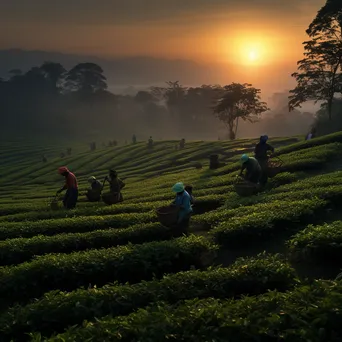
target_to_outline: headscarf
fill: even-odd
[[[59,166],[58,171],[59,174],[63,174],[70,171],[69,170],[66,166],[62,166],[64,167],[60,167]]]

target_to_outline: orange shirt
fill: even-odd
[[[76,177],[72,172],[69,172],[67,176],[66,177],[66,185],[67,189],[72,189],[70,188],[78,189],[78,185]]]

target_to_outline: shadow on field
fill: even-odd
[[[238,257],[252,257],[265,251],[273,254],[278,253],[283,255],[288,259],[289,257],[286,245],[286,241],[290,239],[297,231],[287,231],[272,237],[272,238],[256,242],[254,245],[246,247],[242,247],[234,249],[220,248],[216,263],[217,265],[230,266]],[[335,265],[328,265],[325,263],[311,263],[289,259],[290,263],[295,270],[299,278],[303,279],[307,278],[311,280],[319,278],[326,279],[335,279],[340,272],[340,268]]]
[[[303,229],[308,225],[304,224],[301,228],[290,228],[273,235],[242,246],[237,246],[234,248],[221,247],[218,254],[215,264],[219,265],[228,266],[232,264],[238,257],[251,257],[256,255],[265,251],[273,254],[278,253],[284,255],[285,257],[296,271],[299,278],[313,280],[318,278],[325,279],[335,279],[337,275],[341,272],[341,263],[333,264],[328,264],[325,262],[321,262],[318,260],[314,262],[309,262],[291,259],[289,255],[286,243],[292,236],[302,229]],[[338,220],[342,220],[342,215],[341,206],[329,210],[316,221],[312,224],[318,225],[326,223],[330,223]],[[206,235],[206,232],[199,232],[195,235]]]

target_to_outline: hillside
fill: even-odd
[[[0,266],[0,335],[0,341],[182,341],[339,341],[342,337],[339,310],[342,304],[342,282],[334,281],[342,266],[342,224],[341,219],[342,179],[340,150],[342,145],[342,132],[305,142],[302,138],[274,138],[269,141],[276,149],[276,154],[284,162],[281,173],[271,179],[263,192],[251,197],[238,197],[233,186],[239,166],[238,159],[242,153],[251,153],[257,140],[202,142],[188,142],[184,150],[175,150],[176,141],[157,141],[152,151],[148,151],[145,143],[114,147],[102,147],[92,152],[82,143],[69,144],[73,147],[72,156],[61,158],[60,153],[68,147],[48,142],[8,142],[2,145],[0,171]],[[111,206],[100,203],[88,203],[82,195],[76,209],[68,212],[62,210],[50,211],[49,202],[64,181],[56,172],[61,165],[67,165],[78,177],[81,194],[88,187],[87,178],[92,175],[102,179],[112,167],[126,183],[123,203]],[[188,236],[175,236],[157,221],[155,209],[169,203],[173,198],[171,187],[177,181],[193,184],[196,202]],[[210,154],[218,154],[225,165],[216,170],[208,170]],[[42,153],[47,156],[47,163],[41,161]]]

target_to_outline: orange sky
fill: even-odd
[[[254,49],[258,55],[258,63],[274,64],[297,60],[301,55],[302,50],[301,43],[305,37],[305,30],[319,8],[324,4],[324,0],[161,0],[74,0],[70,1],[64,0],[57,1],[47,0],[8,0],[1,5],[0,22],[0,48],[9,48],[14,47],[80,53],[105,56],[126,55],[144,55],[174,58],[188,58],[199,61],[230,62],[237,64],[249,64],[248,56]]]

